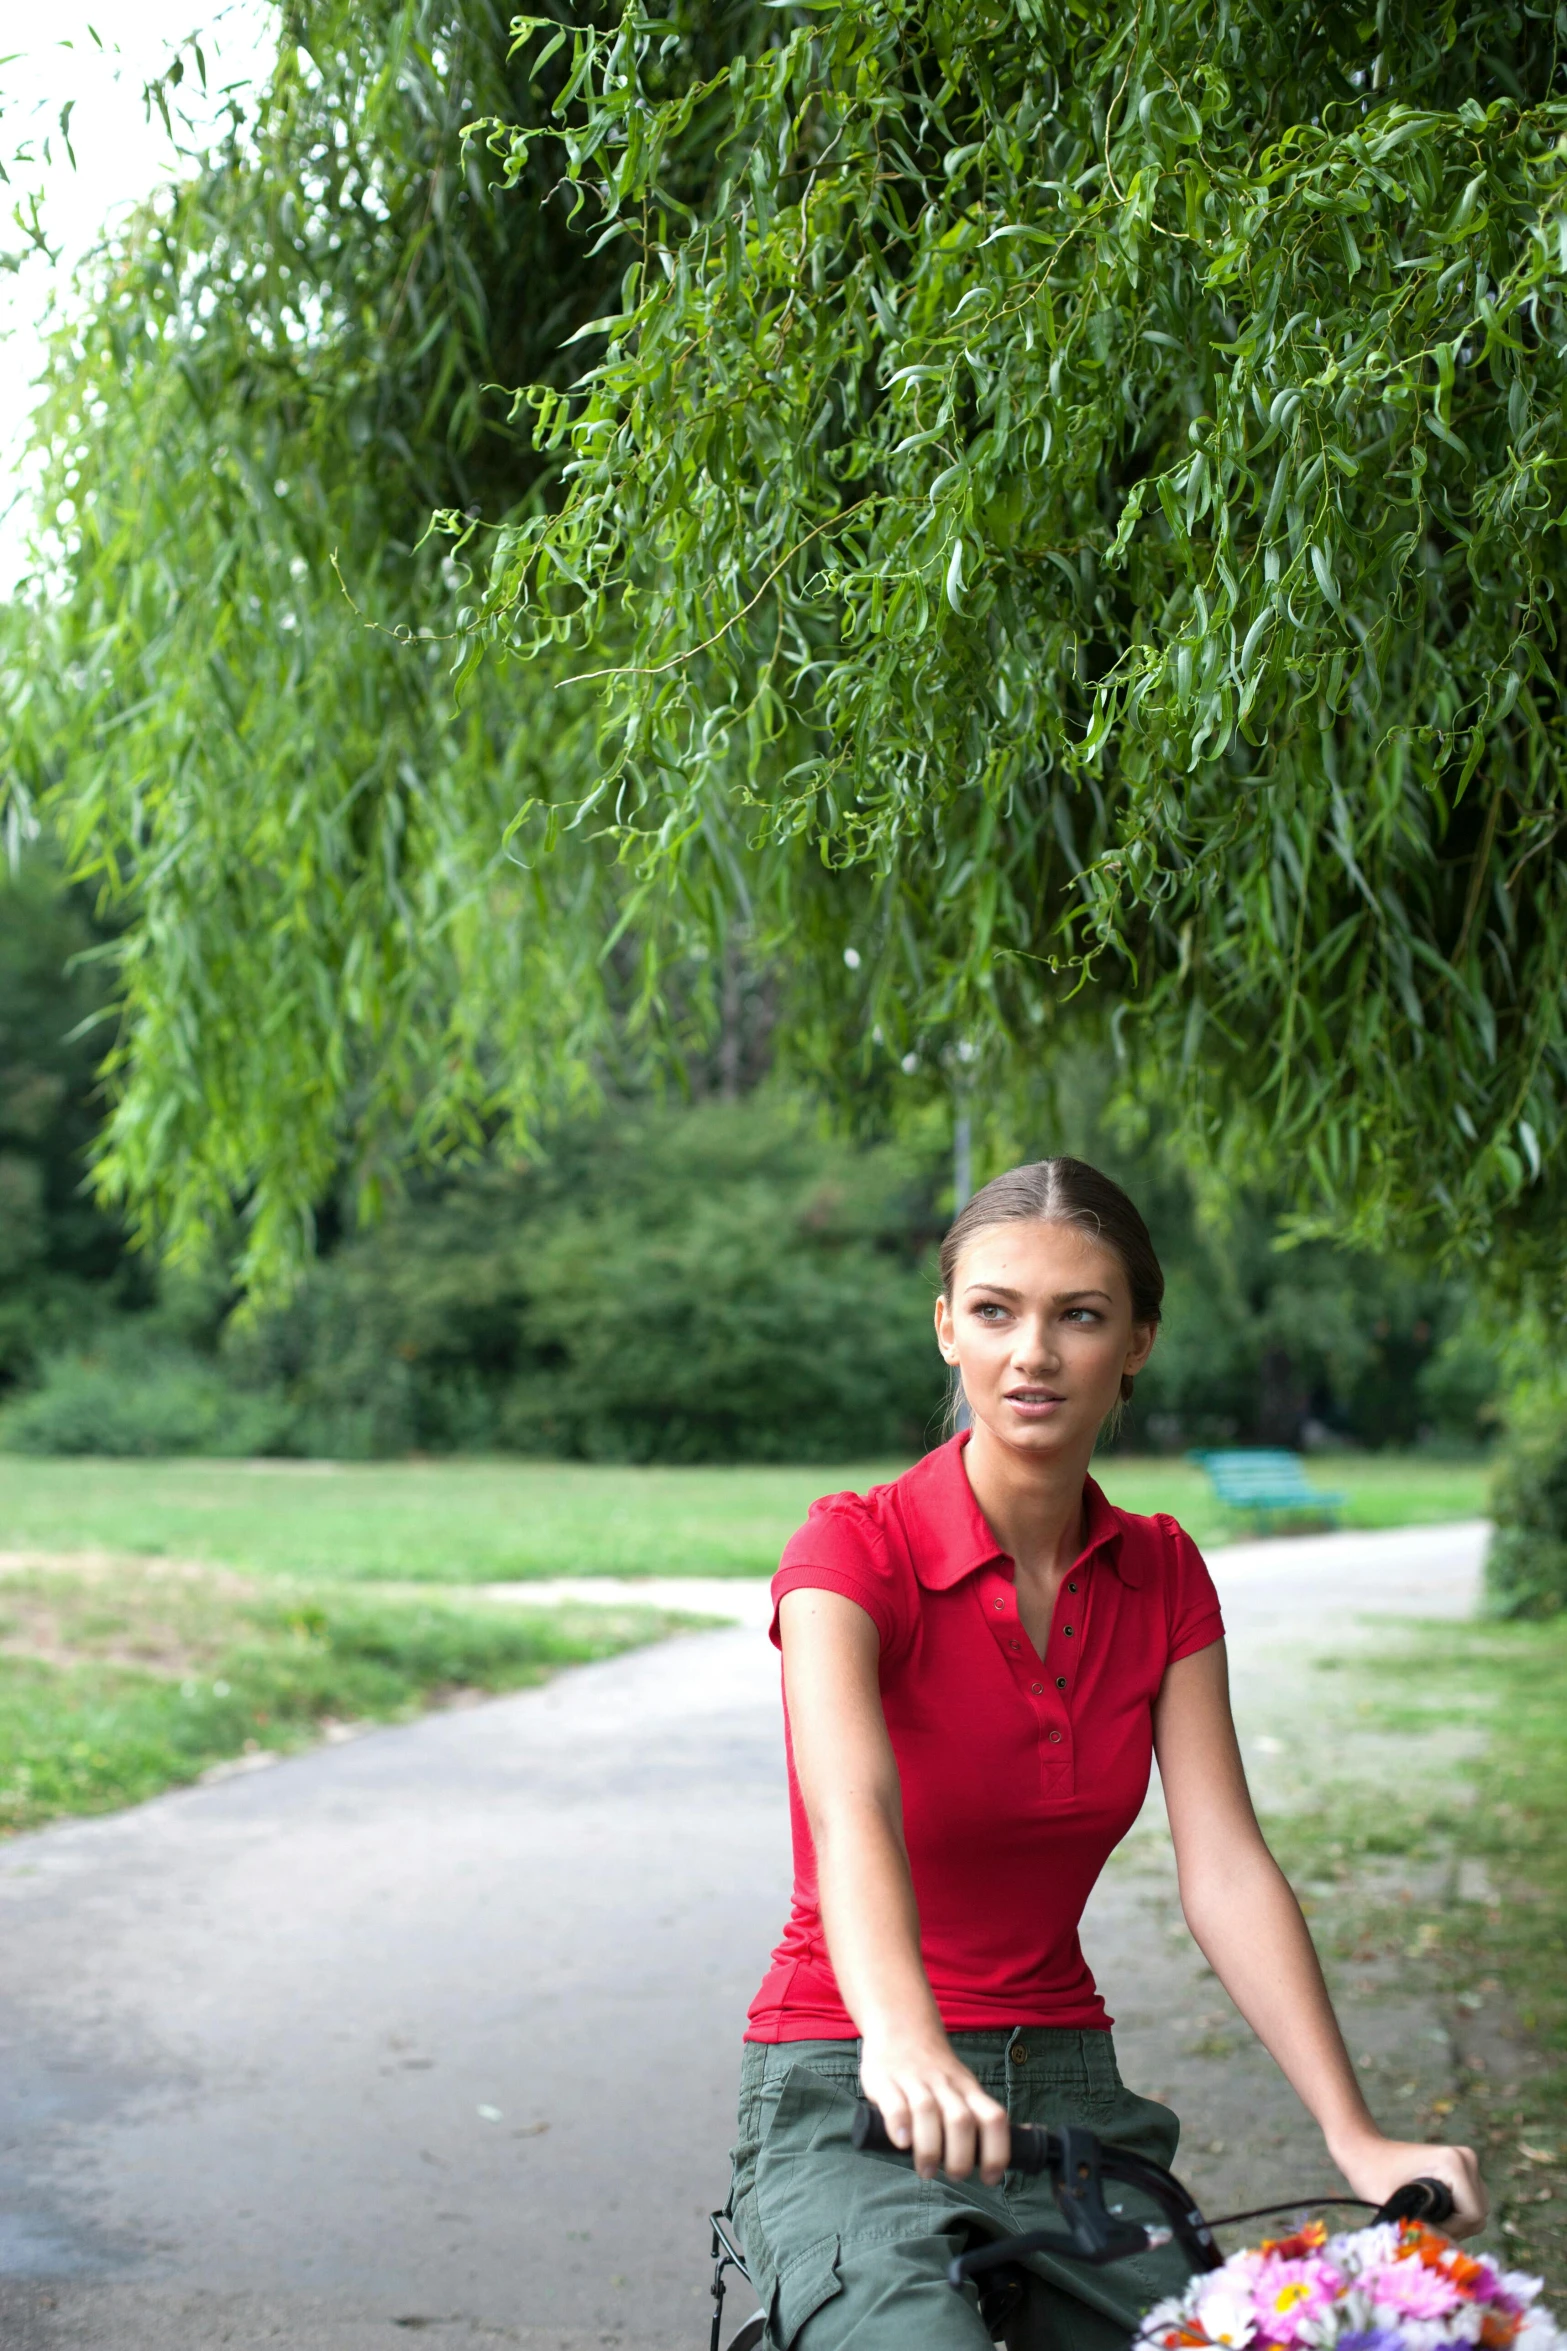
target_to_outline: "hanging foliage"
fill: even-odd
[[[560,467],[561,496],[484,541],[450,513],[452,539],[490,562],[468,662],[573,660],[600,749],[581,806],[653,889],[724,837],[743,836],[770,936],[811,964],[822,1057],[865,1076],[897,1059],[932,1072],[959,1046],[999,1078],[1072,1004],[1112,1019],[1130,1089],[1179,1101],[1193,1151],[1219,1167],[1275,1168],[1308,1227],[1558,1258],[1566,1081],[1567,884],[1559,600],[1567,427],[1567,10],[1483,0],[1380,0],[1356,9],[1274,0],[1147,0],[1113,11],[1048,0],[845,0],[737,13],[715,59],[708,10],[629,5],[516,26],[538,97],[529,119],[486,117],[472,136],[526,191],[558,175],[577,197],[577,230],[624,273],[579,380],[524,383],[538,446]]]
[[[191,1245],[240,1206],[248,1275],[296,1258],[347,1155],[368,1198],[396,1146],[452,1147],[574,1085],[626,1004],[679,1023],[662,975],[724,994],[765,965],[775,1049],[876,1110],[960,1083],[1005,1125],[1011,1080],[1086,1026],[1114,1034],[1127,1093],[1178,1111],[1195,1160],[1282,1184],[1306,1227],[1557,1264],[1562,1224],[1563,739],[1557,632],[1567,263],[1562,24],[1542,7],[1146,1],[1118,12],[1033,0],[593,5],[511,29],[493,0],[290,0],[275,74],[181,188],[105,251],[50,367],[39,573],[0,661],[12,819],[51,815],[74,865],[116,902],[124,1004],[99,1181],[158,1238]]]
[[[240,1210],[240,1278],[275,1275],[308,1249],[313,1212],[348,1170],[372,1202],[392,1156],[410,1142],[449,1149],[573,1086],[603,1026],[598,952],[617,915],[612,858],[536,859],[519,807],[548,793],[556,745],[545,701],[487,681],[456,709],[448,675],[462,574],[427,528],[437,504],[507,516],[534,495],[542,471],[493,387],[505,375],[548,373],[576,321],[601,306],[611,281],[550,215],[542,186],[503,212],[458,134],[475,108],[527,103],[526,77],[507,74],[505,17],[487,0],[399,0],[371,11],[311,0],[287,9],[272,80],[236,98],[227,135],[95,258],[55,340],[37,430],[48,459],[36,578],[9,613],[2,681],[13,821],[52,819],[73,869],[118,910],[122,1009],[97,1168],[101,1193],[159,1242],[196,1252]]]

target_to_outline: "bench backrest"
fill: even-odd
[[[1222,1498],[1277,1499],[1298,1497],[1309,1502],[1321,1499],[1306,1481],[1299,1456],[1286,1450],[1251,1449],[1232,1451],[1200,1451],[1191,1456],[1205,1469]]]

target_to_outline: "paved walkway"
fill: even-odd
[[[10,2351],[385,2350],[421,2333],[442,2344],[509,2343],[544,2351],[680,2351],[706,2341],[703,2212],[722,2192],[740,2019],[783,1915],[788,1873],[775,1676],[757,1588],[680,1582],[635,1590],[742,1621],[565,1676],[545,1689],[424,1721],[0,1848],[0,2338]],[[1363,1642],[1362,1613],[1460,1614],[1470,1608],[1484,1530],[1471,1526],[1234,1547],[1214,1559],[1232,1629],[1240,1720],[1266,1792],[1276,1799],[1353,1759],[1312,1752],[1322,1724],[1309,1658]],[[1170,1890],[1156,1835],[1142,1835],[1096,1896],[1089,1939],[1113,2001],[1127,2076],[1183,2102],[1198,2190],[1224,2188],[1230,2168],[1324,2176],[1298,2107],[1261,2056],[1228,2046],[1221,1993],[1170,1927]],[[1378,2030],[1432,2032],[1403,2006]]]

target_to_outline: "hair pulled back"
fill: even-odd
[[[1007,1222],[1046,1222],[1080,1224],[1116,1254],[1127,1276],[1135,1323],[1160,1322],[1165,1279],[1144,1220],[1128,1194],[1109,1177],[1084,1161],[1064,1156],[1044,1159],[1008,1170],[982,1187],[958,1213],[943,1240],[940,1255],[941,1289],[950,1303],[957,1262],[964,1247],[977,1232]],[[1133,1393],[1129,1374],[1122,1381],[1123,1402]]]

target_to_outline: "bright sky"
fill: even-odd
[[[182,167],[156,111],[149,122],[141,95],[190,33],[198,34],[207,64],[206,95],[190,62],[176,97],[192,128],[181,136],[190,145],[221,119],[224,86],[254,80],[270,60],[276,33],[273,0],[34,0],[33,7],[10,6],[0,48],[0,148],[12,185],[0,188],[0,217],[15,195],[35,186],[42,192],[44,232],[61,253],[56,266],[34,253],[14,275],[0,276],[0,477],[7,487],[0,506],[10,507],[48,317],[55,302],[68,301],[72,270],[106,225]],[[22,565],[26,522],[15,508],[0,519],[0,594],[11,587]],[[0,252],[14,252],[22,241],[6,219],[0,230]],[[67,101],[74,163],[60,134],[59,115]]]

